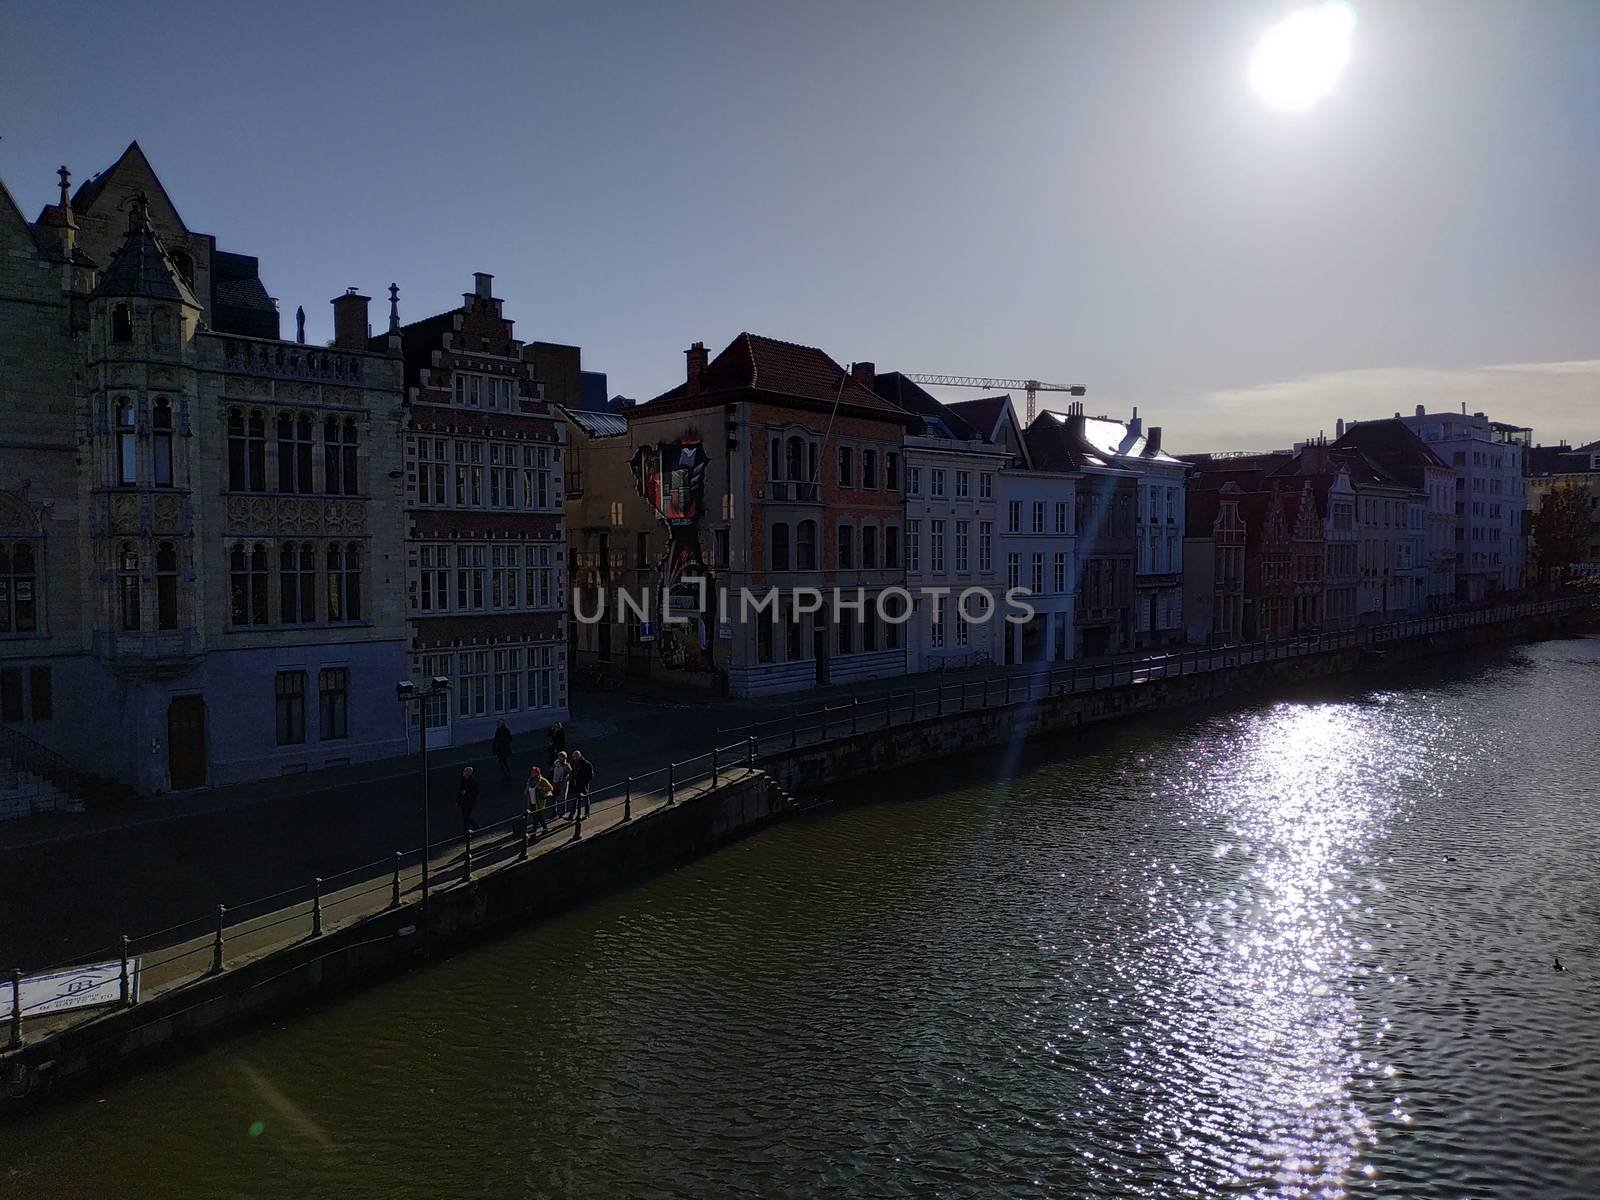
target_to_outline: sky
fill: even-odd
[[[1600,439],[1600,3],[1586,0],[1356,2],[1350,60],[1331,95],[1303,112],[1265,106],[1246,80],[1256,39],[1294,5],[1256,0],[1054,3],[698,3],[191,5],[28,6],[0,0],[0,176],[30,218],[54,198],[55,169],[64,162],[81,182],[139,140],[189,227],[216,235],[220,248],[258,255],[291,337],[294,306],[305,305],[310,339],[331,337],[331,298],[353,285],[379,299],[398,282],[405,321],[453,307],[477,270],[489,271],[521,338],[580,344],[585,368],[608,372],[611,392],[647,399],[680,382],[691,341],[719,349],[742,330],[823,347],[842,363],[870,359],[882,370],[1033,378],[1088,387],[1087,410],[1124,416],[1134,404],[1177,451],[1282,447],[1347,419],[1462,405],[1533,425],[1540,441]]]

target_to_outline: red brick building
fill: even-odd
[[[911,417],[819,349],[743,333],[712,360],[700,342],[687,351],[685,381],[649,402],[626,410],[632,453],[654,453],[662,461],[687,449],[699,464],[701,494],[692,521],[656,522],[643,532],[653,563],[691,562],[690,570],[659,572],[658,584],[682,588],[681,579],[709,577],[713,594],[726,588],[731,610],[702,628],[659,629],[656,659],[670,668],[712,677],[732,695],[794,691],[825,682],[904,674],[906,626],[880,620],[874,608],[878,592],[905,584],[903,438]],[[748,618],[737,607],[741,590],[780,593],[779,607]],[[822,612],[796,611],[796,589],[822,589],[831,598]],[[852,596],[860,588],[865,608],[836,614],[830,601],[835,587]],[[675,638],[695,642],[674,648]]]
[[[538,366],[559,347],[523,346],[492,291],[492,276],[480,273],[459,307],[402,327],[391,295],[390,335],[400,338],[410,416],[405,431],[406,558],[411,670],[417,680],[446,675],[452,682],[448,703],[433,700],[427,714],[430,745],[482,741],[503,718],[514,732],[546,726],[568,714],[564,610],[563,427],[556,417]]]

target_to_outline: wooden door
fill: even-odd
[[[204,786],[206,781],[205,705],[203,697],[193,695],[174,698],[169,705],[167,741],[170,785],[173,791]]]

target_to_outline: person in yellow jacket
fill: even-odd
[[[549,830],[547,813],[553,802],[554,790],[549,780],[538,766],[532,766],[526,788],[526,798],[527,810],[534,822],[534,837]]]

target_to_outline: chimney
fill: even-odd
[[[851,375],[854,381],[869,390],[873,389],[875,378],[875,363],[868,361],[853,363],[851,367]]]
[[[1415,411],[1414,415],[1419,418],[1425,416],[1425,407],[1422,403],[1415,406]]]
[[[1343,418],[1336,419],[1336,438],[1342,438],[1345,432],[1346,426]]]
[[[1127,424],[1128,430],[1132,435],[1137,436],[1142,432],[1142,422],[1138,414],[1137,406],[1132,406],[1132,414]]]
[[[369,335],[368,316],[369,297],[358,293],[352,286],[341,296],[331,301],[334,308],[334,346],[343,349],[366,350]]]
[[[484,272],[474,272],[475,283],[474,294],[477,298],[486,299],[492,298],[492,275]]]
[[[1162,436],[1162,426],[1151,426],[1146,437],[1146,455],[1155,456],[1161,452]]]
[[[703,389],[703,376],[707,365],[708,355],[703,342],[696,341],[686,352],[688,394],[699,394]]]

